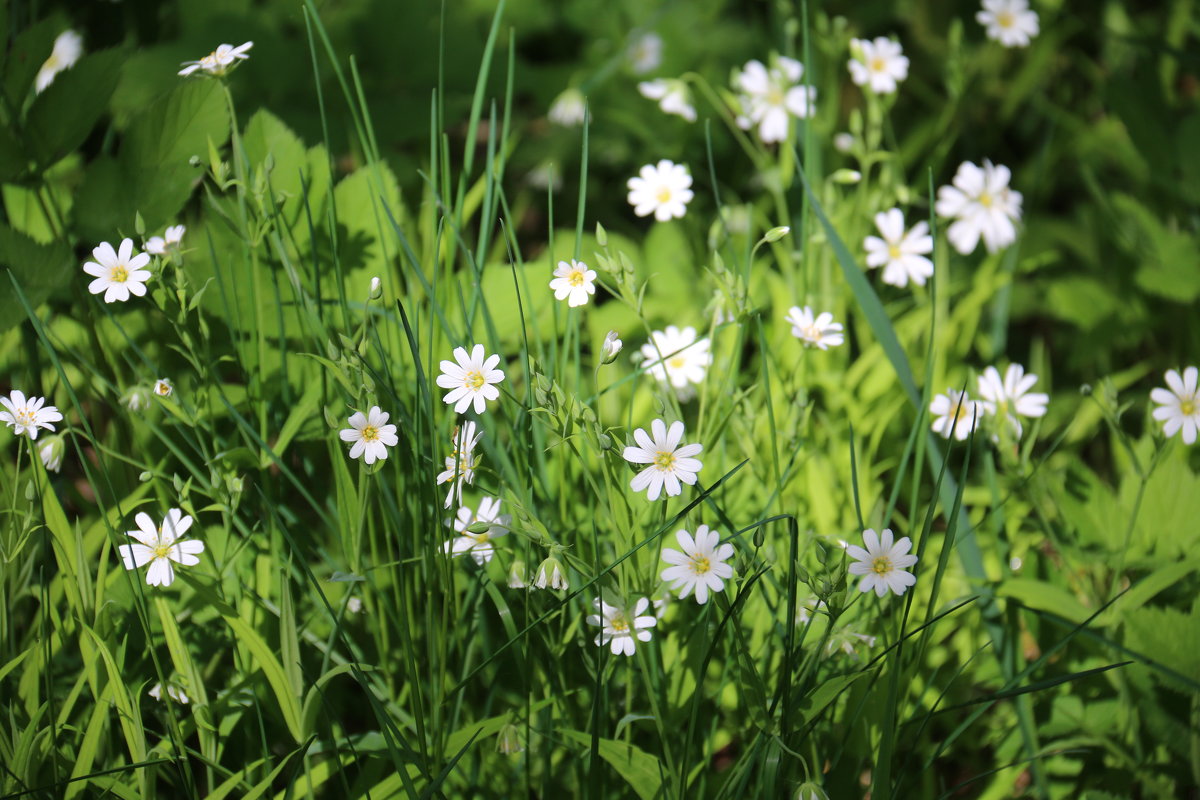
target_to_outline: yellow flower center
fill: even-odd
[[[669,187],[664,187],[660,188],[656,194],[656,199],[660,204],[664,204],[670,201],[672,196],[672,193]]]
[[[58,54],[53,52],[44,63],[42,68],[48,70],[53,70],[58,71],[60,62]]]
[[[706,557],[699,555],[692,556],[692,571],[697,575],[702,575],[710,571],[711,567],[710,560]]]
[[[154,558],[167,558],[173,546],[172,544],[166,544],[160,543],[153,548],[152,547]]]
[[[1009,28],[1013,26],[1015,22],[1015,17],[1010,11],[1001,11],[996,16],[996,21],[999,26],[1005,28]]]
[[[624,633],[630,631],[630,626],[628,621],[624,614],[619,613],[610,618],[609,624],[614,633]]]
[[[686,364],[686,359],[681,354],[668,359],[668,365],[673,369],[682,369]]]
[[[877,56],[871,60],[869,66],[871,71],[876,72],[884,72],[886,68],[886,61],[882,58]]]
[[[23,408],[16,411],[15,416],[18,423],[26,426],[33,425],[35,421],[35,414],[27,408]]]
[[[1197,402],[1194,396],[1190,398],[1182,399],[1180,403],[1180,411],[1183,416],[1194,416],[1197,412]]]
[[[811,342],[815,342],[820,341],[823,335],[823,330],[814,323],[802,329],[805,339]]]
[[[110,272],[110,281],[118,283],[123,283],[127,281],[129,277],[129,272],[126,266],[121,264],[112,268]]]
[[[871,570],[878,575],[883,575],[891,572],[893,568],[892,563],[888,557],[882,556],[874,559]]]
[[[776,86],[771,86],[768,90],[765,96],[766,103],[772,106],[780,106],[784,104],[785,100],[785,94],[783,90]]]
[[[379,436],[379,431],[376,427],[368,425],[362,429],[361,434],[363,440],[368,442],[377,440]]]
[[[655,454],[653,461],[653,465],[657,467],[660,471],[668,472],[674,470],[674,466],[676,461],[676,457],[672,451],[660,451]]]
[[[900,248],[895,244],[890,244],[888,247],[888,255],[891,260],[896,260],[901,258],[902,254]]]
[[[571,286],[577,287],[583,285],[585,281],[584,272],[581,270],[575,270],[570,273],[568,280]]]
[[[476,391],[485,385],[486,381],[482,373],[478,371],[471,371],[466,374],[464,381],[464,385],[468,388]]]
[[[979,195],[978,202],[985,208],[990,208],[993,204],[994,200],[990,193],[985,191]]]
[[[477,543],[480,544],[484,544],[490,539],[490,535],[487,531],[479,534],[475,534],[468,532],[464,535],[466,535]]]

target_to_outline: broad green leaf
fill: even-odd
[[[73,271],[74,259],[70,248],[62,243],[40,244],[0,222],[0,268],[10,272],[20,286],[31,306],[35,308],[47,300],[53,291],[61,287]],[[25,312],[7,274],[4,278],[4,288],[0,292],[0,332],[24,320]],[[80,272],[82,278],[88,277]]]
[[[662,779],[663,769],[657,757],[647,753],[634,745],[619,741],[601,738],[599,742],[599,753],[629,784],[633,791],[643,800],[654,800],[659,796]],[[559,733],[566,739],[574,742],[586,748],[590,748],[592,740],[591,733],[572,730],[563,730]]]
[[[1011,578],[1001,583],[997,589],[997,595],[1015,599],[1030,608],[1052,612],[1077,623],[1089,617],[1093,612],[1082,605],[1077,599],[1064,589],[1058,586],[1029,578]]]
[[[53,83],[39,95],[30,108],[26,123],[26,132],[33,149],[33,155],[43,168],[49,166],[77,148],[82,144],[107,108],[108,102],[117,85],[124,54],[115,49],[108,49],[84,56],[73,68],[60,72]]]
[[[300,705],[298,699],[292,691],[285,669],[261,636],[231,609],[225,606],[218,609],[234,633],[239,643],[247,649],[263,672],[272,689],[282,715],[289,731],[296,742],[302,742]]]
[[[17,36],[7,55],[4,65],[4,90],[10,100],[12,107],[21,108],[24,104],[26,96],[32,91],[36,74],[52,52],[54,40],[67,27],[61,20],[50,18],[41,21],[31,26]]]

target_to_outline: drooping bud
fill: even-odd
[[[623,344],[622,340],[618,337],[618,333],[614,330],[610,330],[606,336],[602,346],[603,364],[608,364],[613,362],[617,357],[621,351]]]

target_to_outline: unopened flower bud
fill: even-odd
[[[39,449],[39,455],[46,469],[55,472],[60,472],[65,448],[64,441],[62,435],[53,435],[42,440]]]
[[[151,400],[150,392],[147,388],[139,386],[129,389],[122,398],[122,403],[130,410],[136,412],[143,410],[149,407]]]
[[[371,278],[369,293],[370,299],[375,300],[379,299],[382,295],[381,279],[377,276]]]
[[[606,336],[602,346],[603,364],[608,364],[613,362],[619,354],[623,346],[623,342],[618,337],[618,333],[614,330],[610,330]]]
[[[568,590],[569,583],[561,563],[552,556],[544,560],[539,567],[533,584],[538,588],[545,589]]]
[[[831,177],[834,182],[841,184],[855,184],[862,180],[862,176],[860,171],[844,168],[835,171]]]
[[[519,729],[513,723],[507,723],[500,730],[498,734],[497,745],[497,749],[501,754],[510,755],[522,752],[525,749],[521,741]]]
[[[854,138],[852,134],[845,132],[836,134],[833,138],[833,144],[835,149],[842,153],[848,153],[853,149],[854,143]]]
[[[763,237],[766,242],[771,243],[778,241],[790,233],[790,226],[779,226],[769,230]]]
[[[527,588],[525,562],[518,559],[513,562],[509,570],[507,587],[517,589]]]

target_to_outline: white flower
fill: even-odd
[[[561,260],[553,273],[555,277],[549,284],[554,293],[557,300],[568,299],[568,307],[576,307],[584,305],[588,302],[589,296],[595,293],[595,280],[598,274],[584,263],[573,259],[569,263]]]
[[[382,295],[382,286],[380,276],[373,276],[369,284],[369,295],[370,299],[379,299]]]
[[[1017,416],[1032,418],[1045,416],[1048,394],[1028,392],[1038,380],[1036,374],[1026,374],[1022,365],[1014,363],[1008,366],[1003,381],[996,367],[989,367],[978,378],[977,386],[980,406],[989,414],[1004,419],[1012,428],[1017,438],[1022,434],[1022,427]]]
[[[633,71],[638,74],[643,74],[656,70],[661,63],[663,40],[659,35],[653,32],[646,32],[632,41],[627,54]]]
[[[188,62],[183,62],[183,69],[176,73],[181,76],[188,76],[199,70],[214,76],[224,75],[238,60],[248,59],[246,52],[253,46],[253,42],[246,42],[236,47],[229,44],[221,44],[215,50],[198,61]]]
[[[14,435],[27,435],[31,439],[36,439],[40,428],[52,431],[56,429],[52,423],[64,419],[56,407],[45,405],[45,398],[31,396],[27,398],[20,390],[12,390],[8,398],[0,396],[0,404],[6,409],[0,412],[0,420],[14,430]]]
[[[893,544],[893,532],[889,529],[882,530],[882,541],[873,529],[863,531],[865,549],[852,545],[847,548],[847,554],[856,561],[848,566],[848,570],[851,574],[864,576],[859,585],[859,590],[865,592],[874,589],[878,597],[883,597],[889,589],[897,595],[902,595],[908,587],[914,585],[916,580],[912,574],[904,570],[916,564],[919,557],[908,554],[911,547],[911,540],[906,536]]]
[[[168,378],[161,378],[156,381],[153,389],[154,393],[161,397],[168,397],[172,395],[174,391],[173,383]]]
[[[759,138],[765,143],[784,141],[788,135],[790,114],[802,119],[812,114],[816,96],[816,88],[796,85],[803,75],[803,64],[791,58],[778,57],[769,69],[756,59],[748,62],[734,80],[735,87],[744,93],[741,102],[743,112],[737,119],[739,126],[747,130],[757,125]]]
[[[868,647],[873,647],[876,642],[876,637],[857,633],[847,630],[837,630],[830,635],[826,649],[827,653],[832,655],[836,650],[841,650],[848,655],[857,658],[857,649],[859,645],[864,644]]]
[[[696,474],[702,467],[702,462],[693,457],[702,451],[702,444],[679,445],[684,433],[684,424],[680,421],[674,421],[668,429],[663,419],[656,419],[651,424],[653,439],[641,428],[635,430],[633,436],[637,446],[626,446],[622,457],[633,464],[649,464],[629,482],[635,493],[647,489],[647,500],[657,501],[665,484],[667,496],[676,496],[682,493],[681,482],[693,486],[696,482]]]
[[[797,624],[807,624],[811,622],[814,615],[821,611],[825,611],[828,615],[828,608],[825,602],[820,600],[816,595],[811,595],[799,601],[797,611],[796,620]]]
[[[377,460],[385,460],[388,456],[387,448],[397,444],[396,425],[387,423],[390,414],[381,411],[378,406],[372,406],[366,416],[361,411],[353,414],[348,420],[350,428],[341,430],[339,434],[342,441],[354,443],[349,452],[349,458],[358,458],[363,455],[366,464],[372,464]]]
[[[121,400],[131,411],[138,412],[149,407],[151,400],[151,391],[144,387],[138,386],[130,389]]]
[[[948,388],[945,394],[939,394],[934,397],[930,405],[930,412],[937,417],[932,423],[931,427],[934,432],[946,438],[952,435],[959,441],[965,440],[976,427],[985,410],[979,402],[971,400],[968,393]]]
[[[475,344],[469,357],[464,347],[455,347],[453,354],[457,364],[446,359],[440,362],[442,373],[436,378],[436,385],[450,390],[443,398],[446,404],[455,404],[455,413],[461,413],[473,404],[475,413],[482,414],[486,409],[486,402],[499,398],[499,390],[493,385],[505,379],[504,371],[495,368],[501,357],[496,354],[486,357],[483,344]]]
[[[96,278],[88,285],[89,293],[98,294],[103,292],[105,302],[128,301],[130,294],[144,296],[146,292],[145,282],[151,277],[151,273],[143,268],[150,262],[150,256],[147,252],[133,256],[133,240],[125,237],[116,252],[108,242],[103,242],[92,250],[95,261],[84,262],[83,270]]]
[[[610,605],[597,598],[593,601],[593,606],[601,613],[589,615],[586,620],[589,625],[601,627],[601,632],[595,639],[595,644],[599,646],[610,645],[612,654],[634,655],[636,647],[635,639],[644,642],[650,641],[651,633],[649,629],[655,626],[658,620],[652,615],[643,615],[649,606],[649,600],[642,596],[631,609]]]
[[[919,221],[909,232],[905,231],[903,213],[897,208],[875,214],[875,224],[882,237],[867,236],[864,241],[864,248],[867,252],[866,263],[868,267],[885,267],[882,279],[885,283],[900,287],[906,286],[909,280],[918,285],[924,285],[927,278],[933,274],[934,264],[924,255],[933,252],[933,242],[926,221]]]
[[[691,93],[684,81],[675,79],[661,79],[639,82],[638,87],[639,92],[646,98],[659,101],[659,107],[664,113],[677,115],[690,122],[694,122],[697,117],[696,111],[692,103]]]
[[[604,364],[608,364],[615,360],[621,351],[623,346],[622,340],[618,337],[618,333],[614,330],[610,330],[606,335],[602,345],[602,358]]]
[[[361,613],[363,606],[362,599],[356,596],[351,596],[347,602],[347,610],[349,613],[356,614]]]
[[[529,185],[544,190],[552,187],[557,192],[562,186],[562,173],[559,165],[551,161],[545,161],[526,174],[526,181]]]
[[[1005,47],[1026,47],[1039,32],[1038,14],[1030,9],[1027,0],[982,0],[982,10],[976,13],[976,20],[985,27],[988,38],[998,41]]]
[[[985,159],[982,169],[970,161],[960,164],[951,186],[939,187],[936,210],[939,215],[956,219],[947,230],[947,237],[958,252],[965,255],[974,251],[981,236],[989,253],[1011,245],[1016,239],[1016,224],[1021,218],[1022,194],[1009,188],[1010,170],[1004,166],[995,166]]]
[[[1197,390],[1198,369],[1194,366],[1190,366],[1183,370],[1182,377],[1177,370],[1169,370],[1164,374],[1168,389],[1156,388],[1151,391],[1151,398],[1159,407],[1152,412],[1153,418],[1164,423],[1163,432],[1166,437],[1170,437],[1181,431],[1182,440],[1189,445],[1195,443],[1200,422],[1200,394]]]
[[[82,55],[83,49],[82,37],[72,30],[67,30],[56,37],[51,54],[39,69],[35,81],[35,91],[39,94],[52,84],[57,74],[73,66]]]
[[[870,90],[877,94],[889,94],[896,91],[898,82],[906,79],[910,60],[902,54],[902,48],[899,43],[883,37],[877,37],[872,41],[857,39],[851,40],[852,54],[857,47],[856,58],[849,61],[848,66],[853,82],[860,86],[869,85]]]
[[[189,704],[190,700],[182,688],[168,682],[166,689],[166,693],[169,698],[181,704]],[[162,700],[163,688],[161,683],[156,682],[152,688],[148,691],[148,695],[153,698],[160,701]]]
[[[149,515],[143,512],[136,514],[135,521],[139,530],[126,532],[128,536],[136,539],[138,543],[120,545],[118,549],[127,570],[137,569],[149,563],[150,567],[147,573],[147,583],[151,586],[168,586],[173,582],[175,575],[172,561],[185,566],[192,566],[199,563],[198,555],[206,550],[204,543],[197,540],[181,540],[193,522],[192,516],[184,515],[179,509],[173,508],[168,510],[162,526],[156,527]]]
[[[682,218],[686,213],[686,205],[692,200],[694,195],[691,189],[692,179],[684,165],[678,165],[668,159],[662,159],[655,165],[644,165],[638,175],[628,180],[628,201],[637,216],[643,217],[653,213],[657,221],[667,221],[674,217]]]
[[[846,154],[850,153],[853,149],[855,142],[854,136],[848,132],[841,132],[834,135],[833,140],[834,148],[839,152]]]
[[[38,451],[40,459],[47,470],[58,473],[61,469],[65,448],[65,444],[61,435],[54,435],[44,439]]]
[[[587,115],[587,106],[584,96],[578,89],[570,88],[561,93],[553,102],[547,116],[550,121],[564,127],[572,127],[582,125]]]
[[[557,558],[551,556],[544,560],[539,567],[534,580],[534,586],[542,589],[569,590],[569,582],[563,567]]]
[[[458,537],[444,544],[443,550],[455,557],[469,553],[477,564],[482,565],[491,560],[494,555],[492,540],[507,535],[512,515],[499,515],[501,499],[485,497],[481,499],[478,511],[473,513],[469,507],[459,507],[453,527],[459,533]],[[473,532],[468,528],[481,522],[488,526],[480,533]]]
[[[508,588],[520,589],[527,588],[526,573],[524,561],[518,559],[513,561],[510,567],[507,584]]]
[[[703,605],[707,602],[709,591],[719,592],[724,590],[724,580],[733,578],[734,568],[725,562],[734,554],[734,546],[728,543],[719,545],[719,533],[701,524],[697,529],[695,539],[685,530],[678,530],[675,536],[683,552],[669,548],[663,549],[661,556],[663,560],[672,565],[661,572],[661,579],[672,583],[672,589],[678,591],[681,600],[694,591],[696,602]]]
[[[169,251],[178,249],[186,229],[184,225],[175,225],[166,229],[163,237],[153,236],[144,243],[146,252],[156,255],[163,256]]]
[[[445,458],[446,469],[437,475],[437,484],[452,482],[444,507],[449,508],[456,500],[461,503],[463,484],[474,484],[476,463],[474,450],[483,432],[478,430],[475,421],[467,421],[462,427],[456,428],[452,437],[453,451],[451,455]]]
[[[681,330],[672,324],[663,331],[652,331],[651,341],[641,346],[642,367],[661,383],[669,383],[677,390],[686,389],[690,383],[699,384],[703,382],[708,368],[712,362],[709,338],[697,338],[697,331],[690,326]]]
[[[791,333],[802,341],[806,347],[814,347],[826,351],[829,347],[842,345],[844,341],[843,328],[842,324],[833,322],[833,315],[829,312],[823,312],[815,316],[809,305],[802,308],[792,306],[786,319],[792,326]]]

